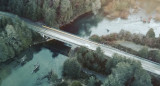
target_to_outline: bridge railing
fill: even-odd
[[[130,57],[135,57],[141,60],[144,60],[155,64],[160,66],[160,63],[155,62],[141,57],[128,53],[124,51],[122,51],[118,49],[114,48],[110,46],[101,44],[101,46],[114,50],[122,53],[125,54],[129,55]],[[133,58],[133,59],[134,59],[135,58]]]

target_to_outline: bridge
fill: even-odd
[[[39,25],[33,22],[26,19],[21,18],[28,26],[30,28],[38,33],[39,33],[48,37],[61,41],[65,43],[67,43],[72,45],[73,44],[75,45],[87,47],[87,48],[92,50],[96,50],[97,47],[100,47],[103,51],[106,56],[112,57],[112,55],[116,53],[122,56],[124,56],[129,59],[133,59],[141,62],[143,68],[148,71],[155,74],[160,75],[160,64],[137,56],[124,52],[110,46],[101,44],[91,41],[87,39],[82,38],[72,34],[59,30],[58,30],[54,28],[46,27],[48,26]],[[0,16],[7,16],[12,18],[17,17],[13,14],[12,14],[4,12],[0,12]]]

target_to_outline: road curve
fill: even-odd
[[[94,42],[91,41],[77,36],[63,31],[52,28],[46,26],[42,26],[35,23],[29,20],[22,18],[21,18],[29,27],[31,29],[39,33],[54,39],[56,39],[60,41],[62,41],[66,43],[74,44],[79,46],[83,46],[88,48],[92,50],[96,50],[97,47],[99,47],[103,50],[104,54],[110,57],[112,57],[112,55],[116,53],[122,56],[125,56],[127,58],[136,60],[141,62],[143,68],[148,71],[158,75],[160,75],[160,64],[137,56],[124,52],[110,46],[101,44]],[[16,15],[9,13],[5,12],[1,12],[0,10],[0,17],[3,16],[9,16],[7,17],[13,18],[17,17]]]

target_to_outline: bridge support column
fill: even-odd
[[[75,55],[75,49],[79,46],[75,45],[72,45],[72,46],[69,52],[68,56],[70,57],[74,57]]]

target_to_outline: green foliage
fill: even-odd
[[[3,31],[4,29],[5,28],[7,24],[13,24],[11,19],[3,16],[0,20],[0,27]]]
[[[127,59],[125,57],[117,56],[119,55],[114,55],[113,57],[108,64],[110,65],[108,65],[109,67],[108,66],[107,71],[110,71],[111,69],[111,73],[107,78],[104,84],[102,85],[105,86],[152,86],[151,82],[151,78],[149,74],[142,68],[140,63],[133,60]]]
[[[108,75],[103,86],[152,86],[151,82],[151,78],[149,74],[141,67],[141,63],[137,61],[129,59],[126,59],[126,57],[119,56],[118,54],[113,55],[113,58],[106,58],[101,49],[99,48],[98,47],[96,51],[93,51],[89,50],[84,47],[80,47],[77,52],[77,58],[78,60],[83,66],[98,72],[101,73]],[[95,80],[92,76],[89,80],[87,85],[90,86],[94,86],[93,83],[95,83]],[[103,69],[103,73],[102,71]]]
[[[0,10],[1,10],[3,11],[7,9],[8,1],[9,0],[0,0]]]
[[[152,76],[152,82],[153,86],[159,86],[160,84],[160,78],[156,76]]]
[[[71,5],[70,0],[61,0],[60,11],[60,12],[64,13],[69,9]]]
[[[160,51],[158,50],[152,50],[148,52],[150,53],[149,54],[148,57],[152,58],[153,61],[158,62],[160,63]]]
[[[114,54],[112,59],[109,59],[105,66],[106,68],[106,72],[108,76],[112,71],[112,68],[115,68],[118,63],[121,62],[127,62],[134,65],[135,62],[137,64],[135,65],[140,65],[140,63],[136,62],[133,60],[126,59],[125,57],[122,57],[117,54]]]
[[[71,85],[72,86],[82,86],[80,82],[78,81],[73,81]]]
[[[155,38],[155,33],[153,29],[152,28],[150,29],[149,30],[146,35],[147,37],[151,38]]]
[[[116,67],[117,68],[112,69],[112,73],[113,74],[109,75],[104,84],[104,86],[124,86],[124,84],[128,79],[132,77],[133,70],[130,64],[129,63],[121,62],[117,64]]]
[[[15,52],[12,47],[7,47],[9,46],[3,38],[0,38],[1,42],[0,40],[0,62],[3,62],[9,59],[9,58],[13,58],[15,56]]]
[[[157,53],[155,57],[155,60],[160,63],[160,51],[157,51]]]
[[[51,80],[52,82],[56,82],[56,81],[58,78],[57,74],[53,73],[51,75]]]
[[[62,82],[57,84],[56,86],[68,86],[68,83],[64,81]]]
[[[83,66],[95,71],[99,72],[104,73],[105,69],[105,64],[107,60],[106,58],[105,60],[106,57],[103,53],[101,49],[99,48],[96,49],[96,51],[92,51],[87,49],[88,48],[82,47],[80,47],[77,52],[77,57],[76,55],[78,62],[80,62]]]
[[[132,82],[132,86],[152,86],[151,79],[150,75],[143,69],[141,68],[137,69],[136,68],[134,75],[135,80]]]
[[[63,75],[67,77],[71,78],[75,79],[73,78],[78,78],[80,74],[81,70],[81,66],[80,65],[77,61],[76,59],[72,58],[71,59],[67,59],[64,63],[63,70]]]
[[[58,26],[68,23],[73,19],[78,16],[87,12],[91,11],[93,6],[92,6],[92,0],[0,0],[0,10],[3,10],[11,12],[17,14],[17,15],[29,18],[35,21],[44,21],[46,24],[57,27]],[[97,6],[94,6],[95,7],[97,8]],[[97,1],[99,1],[100,0],[96,0]]]
[[[89,39],[96,42],[101,42],[101,38],[97,35],[92,35]]]
[[[44,15],[46,25],[47,24],[53,26],[57,24],[56,20],[55,22],[56,18],[56,10],[51,8],[47,8],[49,9],[46,9]]]
[[[147,47],[143,47],[141,50],[139,50],[138,54],[139,56],[144,58],[148,58],[148,56],[149,52]]]
[[[87,86],[95,86],[96,81],[95,77],[92,76],[90,77],[89,78]]]
[[[73,15],[72,5],[70,1],[71,0],[61,0],[59,8],[59,10],[58,14],[59,14],[57,18],[58,22],[58,23],[62,24],[69,21]],[[64,14],[65,14],[65,15],[64,16]]]
[[[0,56],[3,56],[1,57],[0,58],[0,62],[8,60],[9,58],[13,58],[14,56],[18,54],[23,50],[27,48],[28,48],[28,47],[32,42],[32,33],[29,29],[25,24],[25,23],[21,21],[17,18],[14,20],[14,23],[11,18],[6,17],[2,17],[0,20],[0,29],[1,27],[0,34],[0,38],[1,36],[0,41],[1,39],[0,46]]]

